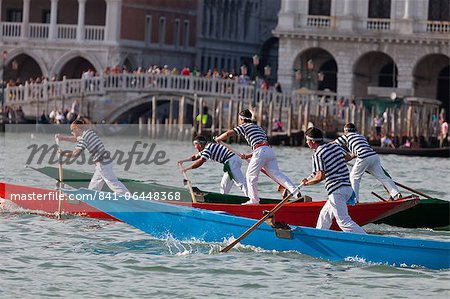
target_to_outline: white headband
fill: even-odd
[[[251,121],[252,119],[248,117],[245,117],[241,115],[239,115],[239,118],[243,120],[247,120]]]
[[[307,136],[306,135],[306,139],[309,141],[311,141],[318,142],[323,141],[323,138],[314,138]]]

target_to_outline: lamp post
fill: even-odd
[[[258,86],[258,82],[257,69],[260,62],[259,56],[256,53],[252,58],[253,62],[254,74],[254,83],[253,81],[254,87],[254,92],[253,96],[252,107],[256,107],[257,94]]]
[[[7,56],[7,51],[3,51],[2,54],[2,69],[0,81],[1,85],[1,123],[5,122],[4,121],[4,115],[5,109],[4,111],[5,85],[6,85],[5,80],[5,74],[4,74],[6,69],[5,65]]]
[[[315,65],[312,59],[308,59],[306,63],[306,70],[304,71],[300,69],[295,70],[295,80],[299,82],[299,86],[300,88],[305,87],[310,90],[317,90],[318,88],[318,84],[324,80],[324,73],[320,72],[316,72],[314,69]]]

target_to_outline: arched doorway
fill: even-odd
[[[449,73],[450,57],[440,54],[432,54],[424,57],[418,62],[414,69],[413,74],[414,80],[415,96],[420,97],[436,99],[442,102],[442,107],[449,111],[449,95],[450,77]]]
[[[96,72],[98,72],[97,71],[93,65],[89,61],[82,57],[75,57],[67,62],[63,67],[60,72],[60,76],[61,78],[65,76],[65,78],[70,79],[81,78],[82,74],[86,71],[90,69]]]
[[[311,48],[300,53],[294,61],[294,72],[293,76],[294,80],[294,89],[301,88],[306,88],[312,90],[326,90],[337,91],[337,74],[338,70],[336,61],[332,55],[326,50],[319,48]]]
[[[5,81],[12,81],[18,84],[22,84],[27,81],[32,82],[41,80],[43,75],[42,71],[40,67],[36,61],[31,57],[25,54],[20,54],[13,58],[5,67],[4,75]]]
[[[353,69],[353,94],[359,97],[368,95],[368,86],[383,87],[397,87],[397,79],[398,73],[397,66],[393,59],[387,54],[380,52],[370,52],[361,56],[356,62]]]

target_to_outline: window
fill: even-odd
[[[178,19],[175,20],[174,35],[174,40],[173,42],[175,47],[179,47],[180,43],[180,20]]]
[[[450,22],[449,4],[449,0],[429,0],[428,15],[428,20],[431,21],[441,21]]]
[[[331,0],[309,0],[309,15],[311,15],[330,16],[331,6]]]
[[[144,28],[145,36],[145,44],[148,45],[152,43],[152,17],[151,15],[147,15],[145,18],[145,30]]]
[[[369,0],[369,5],[368,18],[385,19],[390,19],[391,4],[391,0]]]
[[[41,23],[49,24],[50,22],[50,10],[46,9],[44,9],[42,10],[41,19]]]
[[[11,9],[7,10],[7,22],[22,22],[22,10],[18,9]]]
[[[165,17],[160,17],[159,24],[159,42],[160,44],[164,44],[165,42],[165,34],[166,28]]]
[[[190,25],[189,20],[185,20],[184,23],[184,46],[185,48],[189,47],[190,29]]]

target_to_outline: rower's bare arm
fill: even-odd
[[[347,154],[346,154],[345,158],[344,156],[345,161],[350,161],[354,159],[355,157],[356,159],[356,156],[350,153],[349,153]]]
[[[226,140],[229,137],[236,135],[235,131],[233,130],[228,130],[228,131],[223,133],[219,136],[215,138],[216,142],[219,142],[217,143],[224,141],[222,140]]]
[[[55,138],[60,140],[62,141],[66,141],[74,143],[78,142],[77,141],[77,137],[73,135],[56,134],[55,137]]]
[[[201,166],[206,161],[203,159],[197,159],[197,161],[195,162],[190,166],[184,169],[184,171],[190,170],[191,169],[195,169]]]
[[[183,163],[189,161],[194,161],[199,159],[200,157],[200,155],[196,154],[190,156],[185,159],[179,160],[177,163],[177,165],[181,166],[182,164]]]
[[[323,171],[319,171],[309,180],[306,178],[303,179],[302,182],[305,186],[309,185],[313,185],[318,183],[325,179],[325,172]]]
[[[72,151],[64,151],[60,154],[63,156],[68,157],[77,157],[81,154],[82,150],[78,148],[77,148]]]

